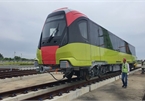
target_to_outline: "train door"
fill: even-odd
[[[99,48],[100,58],[100,62],[102,59],[103,61],[105,57],[104,56],[105,51],[104,50],[105,44],[104,43],[104,39],[103,32],[101,27],[98,28],[99,44]]]
[[[79,31],[82,37],[81,39],[83,43],[82,45],[84,46],[82,47],[81,51],[82,49],[81,54],[86,58],[81,59],[84,60],[88,60],[86,61],[90,60],[90,50],[89,37],[88,32],[89,34],[88,27],[88,21],[85,19],[83,19],[78,22]],[[79,47],[78,46],[78,48],[79,48]]]
[[[99,27],[99,40],[100,46],[99,44],[100,48],[100,57],[101,61],[107,61],[108,63],[112,63],[113,59],[115,59],[114,55],[115,57],[115,55],[113,51],[111,50],[113,50],[113,46],[111,41],[109,32],[105,29],[101,27]]]
[[[100,42],[99,35],[99,26],[93,22],[90,21],[89,25],[90,23],[90,39],[91,47],[90,45],[91,51],[91,60],[92,62],[96,61],[100,61],[100,57],[101,59],[100,54],[100,50],[99,46]]]

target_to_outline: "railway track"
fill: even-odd
[[[90,80],[91,81],[80,80],[82,81],[77,81],[73,83],[69,84],[71,85],[66,85],[65,87],[61,87],[52,91],[51,91],[47,93],[36,96],[26,99],[24,100],[42,100],[40,101],[47,99],[51,99],[55,96],[60,96],[64,93],[69,93],[71,91],[75,91],[73,90],[79,89],[83,87],[86,87],[87,85],[96,84],[94,83],[99,82],[110,78],[113,77],[120,75],[120,72],[115,72],[117,73],[110,73],[105,75],[100,78],[96,77]]]
[[[114,72],[116,73],[111,73],[101,76],[101,78],[95,77],[90,80],[90,81],[81,80],[77,78],[74,78],[70,81],[66,80],[51,82],[43,84],[35,85],[36,86],[31,86],[23,88],[21,88],[9,91],[3,92],[0,93],[0,100],[4,99],[4,101],[10,101],[10,100],[15,101],[16,99],[14,98],[17,98],[17,101],[22,100],[38,100],[43,99],[41,100],[47,99],[51,99],[55,96],[60,96],[64,93],[68,93],[72,90],[80,89],[82,87],[93,84],[97,82],[103,81],[103,80],[111,78],[115,76],[121,75],[120,74],[120,72]],[[21,98],[21,95],[25,96]],[[9,99],[9,100],[5,100],[5,99]],[[30,96],[34,95],[33,96],[33,97]],[[45,92],[42,92],[43,91]],[[12,100],[13,99],[15,100]]]
[[[3,92],[0,93],[0,100],[2,100],[4,98],[9,97],[13,97],[18,95],[19,94],[25,94],[31,91],[38,91],[40,89],[45,89],[47,87],[52,88],[50,87],[58,86],[62,84],[64,84],[69,82],[71,81],[65,80],[61,81],[57,81],[43,84],[32,86],[31,86],[25,88],[21,88],[9,91]],[[71,82],[78,80],[76,79],[78,78],[73,78]]]
[[[0,73],[3,72],[16,71],[20,70],[18,69],[11,69],[13,70],[6,68],[8,69],[2,68],[0,69]]]
[[[38,74],[38,73],[34,67],[27,67],[23,68],[16,69],[16,68],[11,69],[7,68],[0,68],[0,79],[10,78],[14,77],[25,76],[29,75]],[[55,70],[48,70],[49,72],[60,72],[60,71],[58,68],[57,71]],[[45,73],[48,71],[43,72]]]
[[[14,77],[23,76],[35,74],[37,74],[36,70],[19,70],[15,69],[17,70],[7,71],[0,72],[0,79],[10,78]]]
[[[90,80],[91,81],[79,80],[81,79],[74,78],[70,81],[66,80],[58,81],[42,84],[29,87],[17,89],[15,90],[5,92],[1,92],[0,94],[0,98],[1,100],[6,98],[9,97],[16,97],[22,94],[23,94],[27,95],[21,99],[21,98],[18,100],[30,100],[49,99],[53,98],[53,97],[58,95],[59,96],[63,94],[64,93],[68,93],[72,90],[75,90],[82,87],[93,84],[96,82],[97,82],[110,78],[114,76],[120,75],[120,72],[116,72],[118,73],[112,73],[105,75],[100,78],[96,77]],[[45,94],[38,94],[37,96],[33,97],[29,97],[29,93],[34,91],[39,92],[41,90],[45,90],[46,88],[46,92],[43,93]]]
[[[36,96],[23,100],[23,101],[30,100],[36,100],[43,101],[41,100],[51,99],[55,96],[60,96],[64,93],[68,93],[72,90],[75,91],[73,90],[79,89],[83,87],[86,87],[87,85],[96,84],[94,83],[99,82],[113,77],[118,76],[122,73],[120,72],[111,72],[113,73],[109,73],[105,75],[101,76],[101,78],[97,78],[97,77],[94,78],[89,81],[78,81],[73,83],[73,84],[65,86],[66,87],[61,87],[52,91],[51,91],[47,93]],[[139,68],[135,68],[130,71],[133,71],[137,69],[139,69]],[[144,98],[142,99],[145,99],[145,95]]]

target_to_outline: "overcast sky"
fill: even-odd
[[[66,7],[76,10],[81,12],[87,16],[92,20],[116,35],[125,40],[134,46],[135,46],[137,59],[145,59],[145,4],[145,0],[111,0],[93,0],[75,0],[65,0],[67,1],[57,0],[59,1],[54,0],[50,1],[51,0],[23,0],[25,1],[18,0],[20,1],[14,0],[0,0],[0,53],[2,53],[4,57],[14,57],[14,52],[16,52],[15,55],[20,56],[27,58],[35,58],[40,35],[45,20],[48,14],[55,10],[59,8]]]

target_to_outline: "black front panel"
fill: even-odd
[[[58,11],[60,12],[56,12],[49,15],[48,16],[45,22],[41,35],[39,46],[38,46],[39,48],[45,46],[52,46],[56,45],[61,46],[67,43],[67,32],[66,19],[64,11]]]

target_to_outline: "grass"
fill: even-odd
[[[34,65],[34,62],[32,61],[0,61],[0,65]]]

